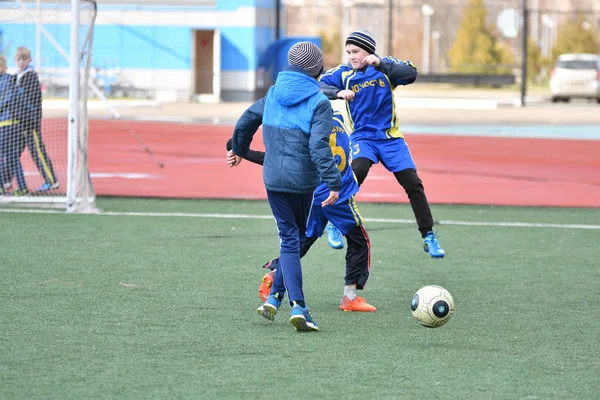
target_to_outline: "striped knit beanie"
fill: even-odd
[[[288,52],[288,61],[290,65],[296,66],[305,70],[312,76],[316,78],[322,73],[323,67],[323,55],[321,49],[312,42],[305,41],[303,42],[299,42],[293,45]]]
[[[372,34],[367,31],[363,30],[359,30],[351,33],[346,40],[345,45],[351,44],[356,46],[366,51],[370,54],[374,54],[376,49],[376,42]]]

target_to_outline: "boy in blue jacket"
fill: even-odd
[[[15,85],[15,76],[7,73],[7,68],[6,59],[0,55],[0,184],[0,193],[4,194],[12,185],[12,176],[15,176],[17,181],[17,189],[11,194],[17,196],[21,196],[28,193],[22,165],[19,156],[19,149],[22,136],[18,128],[18,122],[12,118],[10,111],[10,104],[11,100],[14,95]]]
[[[302,275],[300,252],[306,240],[306,228],[315,189],[323,180],[330,192],[320,205],[325,207],[336,203],[341,187],[341,178],[329,145],[329,138],[332,128],[332,109],[329,101],[321,92],[317,80],[323,69],[323,56],[319,47],[310,42],[298,42],[288,50],[288,65],[278,75],[275,85],[270,88],[265,98],[259,100],[247,109],[237,122],[232,139],[232,150],[227,153],[227,162],[230,167],[238,166],[247,153],[253,137],[259,126],[263,126],[263,141],[266,148],[263,169],[263,177],[267,193],[267,197],[278,226],[280,241],[280,260],[271,291],[264,304],[256,311],[267,319],[273,320],[287,290],[289,303],[292,307],[290,321],[297,331],[319,331],[318,326],[312,318],[305,302],[302,286]]]
[[[354,196],[359,190],[358,184],[350,166],[350,153],[349,136],[346,131],[341,113],[334,111],[333,120],[333,126],[330,136],[329,143],[338,169],[342,177],[342,187],[336,203],[326,207],[321,207],[321,203],[327,196],[329,192],[326,183],[321,183],[315,191],[307,227],[306,238],[300,256],[304,256],[323,233],[328,221],[332,221],[341,231],[348,241],[348,247],[346,253],[346,270],[344,292],[339,306],[342,311],[361,312],[373,312],[377,309],[366,302],[364,298],[358,295],[357,291],[364,289],[370,274],[370,241],[367,233],[363,225],[363,220]],[[272,270],[264,276],[259,289],[259,296],[265,302],[273,285],[273,279],[279,264],[279,257],[271,260],[262,267]],[[260,151],[249,150],[244,158],[256,164],[263,165],[265,153]],[[227,150],[231,150],[231,139],[227,145]]]
[[[433,230],[434,222],[422,182],[418,175],[409,149],[399,128],[393,92],[396,86],[412,84],[417,79],[417,70],[411,62],[401,61],[389,56],[381,58],[375,54],[376,41],[368,31],[353,31],[346,40],[346,51],[349,62],[327,71],[320,78],[322,92],[331,99],[345,99],[351,129],[352,155],[352,168],[358,180],[359,186],[365,180],[372,165],[381,162],[386,169],[392,173],[407,194],[423,239],[424,250],[433,258],[444,258],[445,252],[441,247]]]

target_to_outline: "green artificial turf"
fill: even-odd
[[[330,249],[325,238],[317,242],[303,260],[305,298],[322,332],[297,334],[289,322],[289,305],[283,304],[273,323],[264,319],[254,311],[261,304],[256,292],[264,272],[262,264],[278,254],[278,239],[272,218],[222,217],[234,214],[269,216],[266,202],[173,200],[99,199],[98,207],[115,215],[84,215],[0,212],[0,302],[0,399],[234,399],[275,398],[308,399],[598,399],[600,308],[599,304],[600,264],[597,256],[600,230],[581,227],[497,226],[496,222],[600,225],[600,210],[484,207],[480,206],[432,206],[447,258],[433,261],[425,252],[415,224],[388,220],[413,218],[409,205],[360,205],[372,243],[371,278],[363,296],[379,310],[375,313],[343,313],[338,308],[344,281],[345,251]],[[412,320],[409,305],[414,291],[430,283],[446,287],[454,297],[457,312],[445,327],[425,329]],[[153,213],[157,215],[127,215],[120,212]]]

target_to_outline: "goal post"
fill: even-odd
[[[0,1],[0,53],[7,60],[8,78],[0,76],[0,198],[0,205],[29,205],[63,207],[69,212],[95,212],[95,196],[88,166],[88,128],[87,105],[94,27],[97,10],[96,2],[92,0],[20,0]],[[68,104],[68,110],[45,112],[44,102]]]

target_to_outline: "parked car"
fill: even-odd
[[[600,104],[600,55],[588,54],[579,53],[581,54],[564,54],[559,56],[555,67],[552,71],[550,83],[552,100],[553,102],[562,101],[568,102],[571,98],[581,98],[594,99]]]

